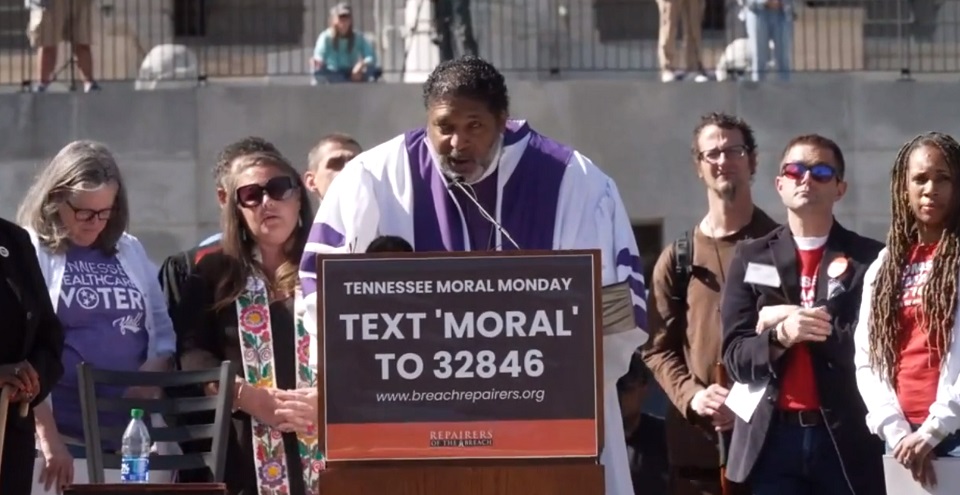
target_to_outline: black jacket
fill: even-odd
[[[183,340],[184,328],[192,322],[183,320],[181,306],[188,279],[196,272],[197,265],[204,256],[220,251],[220,240],[197,246],[185,251],[171,255],[161,265],[158,277],[166,298],[169,314],[174,326],[178,341]],[[178,473],[179,480],[184,483],[212,481],[212,473],[205,468],[195,470],[183,470]],[[168,396],[181,398],[204,397],[204,391],[199,387],[172,387],[164,390]],[[200,413],[181,415],[176,419],[181,426],[192,424],[208,424],[213,421],[212,414]],[[201,440],[197,441],[182,443],[180,448],[186,453],[198,453],[209,452],[212,447],[210,440]],[[176,367],[181,370],[179,352],[176,359]]]
[[[177,319],[184,324],[178,335],[178,352],[182,369],[189,370],[206,369],[219,366],[226,359],[235,364],[239,378],[244,378],[242,350],[238,329],[238,317],[234,304],[218,310],[213,309],[217,285],[228,272],[228,268],[232,263],[230,257],[219,251],[207,255],[196,265],[194,274],[186,281]],[[233,423],[227,449],[227,470],[224,481],[231,495],[257,495],[257,484],[250,416],[241,410],[232,414]],[[275,359],[275,372],[278,388],[290,390],[296,386],[296,373],[294,340],[295,326],[293,298],[272,302],[269,308]],[[283,433],[284,446],[289,474],[291,495],[301,495],[305,493],[296,435],[292,433]],[[291,356],[287,360],[280,356]]]
[[[186,251],[174,254],[165,259],[160,268],[158,278],[166,298],[169,312],[172,319],[176,316],[177,308],[181,301],[187,279],[195,272],[197,263],[205,256],[220,249],[220,240],[194,247]]]
[[[782,304],[800,305],[800,281],[796,245],[788,227],[782,226],[764,237],[739,244],[730,265],[721,305],[723,329],[723,359],[732,380],[748,384],[770,379],[765,398],[757,407],[749,424],[737,418],[728,458],[727,477],[733,481],[746,483],[762,449],[779,394],[783,360],[770,361],[770,338],[766,331],[758,335],[755,329],[759,310],[766,306]],[[883,445],[865,426],[866,409],[859,394],[855,378],[853,333],[857,322],[865,272],[883,247],[881,243],[847,230],[835,221],[828,237],[818,275],[815,301],[826,302],[829,283],[828,265],[839,256],[847,257],[849,265],[841,280],[846,291],[828,303],[833,319],[833,332],[824,343],[807,343],[812,357],[815,378],[822,409],[846,474],[855,495],[885,494],[882,461]],[[781,282],[779,288],[744,282],[747,265],[751,263],[775,266]]]
[[[5,365],[27,360],[39,375],[40,393],[33,399],[33,406],[45,399],[54,385],[60,380],[64,372],[62,361],[64,338],[62,327],[49,299],[47,287],[39,266],[35,250],[26,231],[11,222],[0,219],[0,288],[0,314],[3,320],[3,342],[0,346],[0,364]],[[34,420],[32,412],[25,418],[19,418],[18,407],[11,407],[5,427],[5,441],[3,449],[3,462],[0,468],[0,494],[31,493],[35,455]]]

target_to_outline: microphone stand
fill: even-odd
[[[519,250],[521,249],[518,244],[502,226],[482,205],[477,199],[472,187],[468,184],[466,184],[462,176],[456,176],[452,178],[450,185],[456,187],[465,194],[478,209],[482,217],[492,224],[504,238],[506,238],[515,249]]]

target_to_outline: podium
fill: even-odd
[[[320,474],[320,493],[338,495],[554,495],[558,493],[604,495],[604,470],[599,461],[603,436],[603,355],[604,313],[623,315],[623,304],[610,304],[614,295],[632,309],[627,285],[605,292],[601,284],[600,251],[594,250],[571,251],[532,251],[324,254],[317,256],[317,376],[319,396],[318,440],[326,458],[326,469]]]

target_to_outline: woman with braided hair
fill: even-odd
[[[954,339],[955,327],[960,321],[956,316],[960,261],[960,144],[952,136],[931,131],[916,137],[901,148],[892,171],[891,183],[892,221],[885,248],[865,274],[864,287],[873,295],[862,299],[859,321],[854,335],[858,387],[868,410],[866,421],[871,432],[881,437],[895,458],[911,470],[916,480],[929,487],[936,484],[931,460],[960,452],[960,398],[956,393],[960,371],[960,339]]]

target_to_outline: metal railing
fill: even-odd
[[[313,70],[310,62],[317,36],[330,25],[330,10],[337,0],[45,0],[54,7],[72,2],[76,9],[89,2],[94,73],[98,81],[173,80],[194,83],[214,78],[277,78],[310,79]],[[529,74],[538,77],[598,77],[602,74],[658,72],[658,13],[657,0],[471,0],[472,29],[480,54],[506,73]],[[889,71],[915,73],[960,72],[960,0],[836,0],[795,2],[793,72]],[[354,26],[372,42],[385,81],[422,81],[440,59],[438,27],[433,21],[434,3],[451,0],[353,0]],[[36,75],[37,53],[28,43],[27,30],[31,15],[23,0],[0,0],[0,85],[29,85]],[[737,0],[705,0],[701,55],[704,66],[711,71],[730,43],[746,35]],[[81,79],[70,44],[61,43],[55,80],[68,83]],[[677,55],[682,59],[684,45],[678,41]],[[163,62],[144,63],[149,55]],[[453,38],[463,31],[453,26]]]

